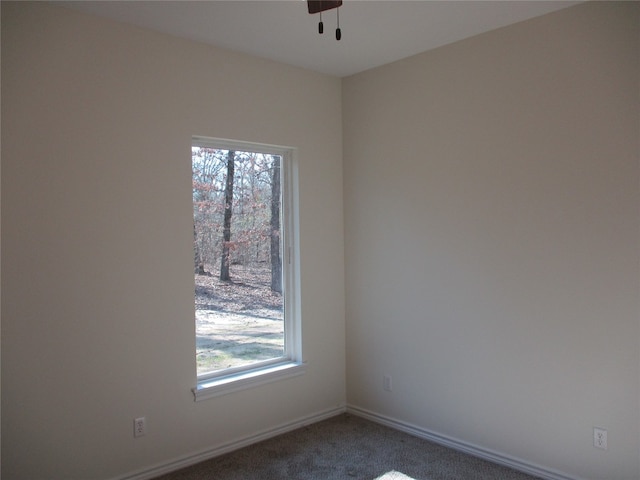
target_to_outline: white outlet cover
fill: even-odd
[[[593,439],[594,447],[605,450],[609,449],[608,448],[607,430],[599,427],[594,427],[593,432]]]
[[[139,417],[134,419],[134,437],[140,437],[146,435],[146,418],[144,417]]]
[[[392,383],[391,376],[387,375],[384,375],[383,378],[383,390],[390,392],[392,391]]]

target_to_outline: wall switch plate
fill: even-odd
[[[384,375],[383,378],[383,390],[390,392],[392,391],[392,385],[391,376],[387,375]]]
[[[593,439],[594,447],[601,449],[606,450],[608,449],[607,434],[607,430],[599,427],[594,427],[593,432]]]
[[[139,417],[134,419],[134,437],[138,437],[146,435],[146,418],[144,417]]]

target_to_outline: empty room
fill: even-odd
[[[536,477],[551,480],[640,480],[640,1],[346,1],[318,13],[304,0],[200,2],[1,2],[1,474],[4,480],[147,480],[345,415]],[[229,336],[236,353],[221,353],[221,322],[246,328]],[[372,480],[385,472],[358,475],[357,464],[342,477]],[[428,476],[404,471],[415,480],[484,477]]]

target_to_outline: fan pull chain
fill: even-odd
[[[335,34],[336,38],[336,40],[340,40],[342,36],[340,26],[339,8],[340,7],[336,8],[337,18],[337,26]]]
[[[320,12],[320,20],[318,26],[318,30],[319,34],[323,34],[324,30],[324,27],[322,19],[322,12]]]

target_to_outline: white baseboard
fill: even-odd
[[[585,480],[580,478],[571,476],[465,442],[433,432],[411,424],[352,405],[337,407],[316,413],[273,427],[225,444],[184,456],[111,479],[114,480],[148,480],[216,457],[247,446],[332,417],[345,412],[355,415],[458,451],[535,476],[545,480]]]
[[[228,443],[183,456],[149,467],[114,478],[111,480],[148,480],[213,458],[250,445],[335,416],[345,412],[346,406],[338,406],[284,423]]]
[[[506,466],[515,470],[546,480],[585,480],[580,478],[569,476],[560,472],[537,465],[465,442],[433,432],[423,428],[383,415],[352,405],[347,405],[347,412],[412,435],[467,454],[501,465]]]

